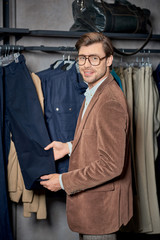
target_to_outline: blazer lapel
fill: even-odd
[[[110,83],[113,79],[112,75],[110,74],[106,80],[99,86],[92,99],[87,108],[85,113],[82,120],[81,117],[82,119],[83,108],[84,110],[85,99],[84,101],[81,108],[78,119],[77,126],[76,128],[75,135],[72,148],[72,153],[75,149],[75,148],[77,145],[81,136],[82,132],[83,129],[87,119],[91,111],[98,99],[103,90],[106,86],[106,85]]]

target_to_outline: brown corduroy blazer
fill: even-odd
[[[126,102],[123,93],[113,78],[111,73],[108,78],[100,85],[93,97],[82,119],[81,119],[84,106],[84,102],[80,112],[74,139],[70,161],[69,172],[62,175],[62,179],[65,190],[67,194],[67,217],[69,226],[72,231],[84,234],[107,234],[115,232],[123,225],[126,225],[131,218],[133,213],[132,204],[132,192],[131,171],[131,167],[129,145],[129,117]]]

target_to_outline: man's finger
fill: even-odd
[[[53,148],[53,142],[51,143],[44,148],[45,150],[49,150],[49,149]]]
[[[51,175],[44,175],[40,177],[40,178],[44,180],[45,179],[49,179],[53,176]]]

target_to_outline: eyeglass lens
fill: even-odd
[[[80,65],[84,65],[86,61],[86,59],[88,59],[91,65],[95,66],[100,64],[100,60],[102,60],[98,57],[100,56],[92,55],[91,55],[87,57],[83,55],[79,55],[77,59],[78,60],[78,64]]]

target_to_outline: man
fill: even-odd
[[[113,59],[113,48],[110,40],[101,33],[96,33],[92,32],[84,35],[77,41],[76,46],[78,53],[78,59],[79,69],[85,82],[89,84],[85,94],[86,97],[80,111],[74,138],[73,145],[67,143],[57,142],[53,142],[44,149],[48,149],[53,148],[55,159],[56,160],[71,152],[69,171],[59,176],[59,174],[54,174],[43,176],[41,184],[48,189],[52,191],[57,191],[63,188],[67,194],[67,216],[70,229],[80,234],[80,239],[87,240],[91,239],[100,240],[116,240],[116,233],[122,225],[126,225],[132,217],[132,195],[131,168],[129,146],[129,119],[126,102],[122,91],[115,81],[110,73],[110,69]]]

